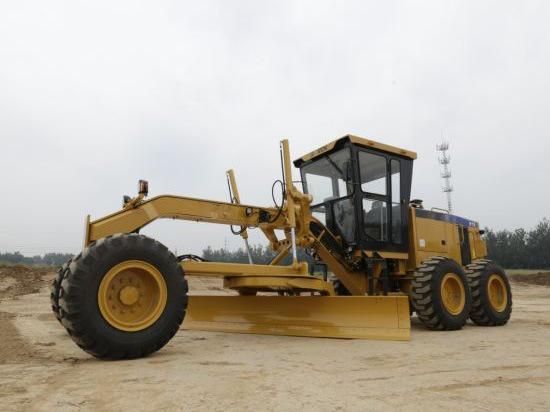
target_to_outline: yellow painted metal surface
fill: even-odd
[[[224,279],[224,287],[229,289],[250,291],[253,290],[257,291],[298,292],[318,292],[324,295],[335,295],[333,284],[322,279],[311,276],[305,277],[294,277],[288,276],[284,277],[280,276],[276,277],[257,276],[242,276],[240,277],[230,277]]]
[[[409,256],[410,255],[406,252],[395,252],[381,251],[377,251],[363,250],[362,252],[366,255],[371,258],[375,256],[375,254],[385,259],[403,260],[407,260]],[[361,251],[356,251],[354,255],[359,256],[361,252]]]
[[[420,218],[416,217],[417,225],[417,246],[419,251],[428,252],[434,252],[438,254],[444,254],[448,252],[447,241],[447,234],[446,227],[450,224],[444,222],[426,218]]]
[[[361,296],[367,293],[367,278],[364,273],[350,270],[345,266],[343,262],[338,259],[320,242],[316,242],[315,249],[323,262],[328,266],[329,270],[335,274],[342,282],[348,291],[353,295]]]
[[[301,296],[190,296],[189,305],[183,328],[193,330],[314,337],[395,340],[410,340],[410,321],[408,296],[382,296],[378,297],[362,296],[345,297]]]
[[[277,210],[272,208],[260,208],[252,206],[170,195],[162,195],[143,201],[132,208],[125,208],[112,214],[91,222],[87,225],[88,235],[87,241],[90,242],[115,233],[129,233],[146,225],[159,218],[170,218],[193,221],[252,227],[262,226],[258,219],[260,210],[266,211],[272,216],[277,215]],[[281,216],[272,224],[282,228],[286,227],[285,216]]]
[[[441,282],[440,293],[442,300],[442,302],[447,311],[453,315],[459,315],[464,309],[466,299],[464,286],[460,277],[454,273],[447,273],[443,278]]]
[[[231,203],[240,204],[241,202],[239,193],[236,181],[234,169],[231,169],[226,172],[232,195]],[[248,232],[245,226],[241,226],[240,235],[244,240],[248,240]]]
[[[161,273],[153,266],[146,262],[135,260],[131,260],[120,263],[109,270],[102,280],[98,292],[98,305],[103,318],[113,327],[123,331],[134,332],[146,329],[158,320],[165,308],[167,301],[167,286]]]
[[[285,183],[285,190],[290,194],[296,191],[293,185],[291,164],[288,140],[284,139],[281,143],[281,146],[283,154],[283,164]],[[286,211],[288,216],[289,226],[292,228],[296,228],[296,224],[295,205],[294,199],[292,195],[286,197]]]
[[[487,287],[487,292],[489,299],[490,304],[496,312],[504,312],[507,306],[508,302],[508,289],[503,279],[500,275],[496,274],[491,274],[488,280]]]
[[[435,220],[434,219],[417,217],[414,208],[410,208],[409,219],[410,224],[409,233],[409,242],[410,246],[407,270],[413,270],[417,267],[424,261],[434,256],[441,256],[448,257],[459,263],[462,263],[462,258],[460,244],[460,239],[462,227],[454,223]],[[468,233],[470,244],[471,260],[483,258],[487,256],[487,250],[485,241],[481,237],[478,228],[469,228]]]
[[[249,264],[218,262],[199,262],[190,260],[181,262],[184,273],[188,276],[218,277],[233,276],[279,276],[283,277],[288,276],[292,277],[301,276],[309,277],[308,265],[305,261],[296,266],[289,266]]]
[[[364,147],[376,149],[389,153],[397,154],[412,159],[416,159],[417,155],[415,152],[367,139],[352,135],[346,135],[327,144],[301,157],[300,160],[304,161],[308,161],[333,149],[338,142],[345,139],[349,139],[353,143]]]

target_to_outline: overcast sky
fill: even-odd
[[[414,171],[413,197],[424,199],[427,206],[445,206],[435,148],[443,133],[451,144],[455,212],[497,229],[534,226],[543,216],[550,217],[549,163],[550,149],[550,1],[220,1],[41,1],[5,0],[0,2],[0,212],[0,251],[19,251],[29,255],[52,251],[77,252],[82,244],[84,215],[90,213],[95,219],[120,208],[122,194],[135,194],[138,178],[150,180],[150,195],[167,193],[222,200],[228,199],[225,170],[235,168],[243,203],[271,206],[271,182],[279,176],[278,140],[289,137],[294,159],[344,134],[351,133],[419,152]],[[200,253],[205,246],[238,248],[242,241],[223,226],[159,220],[145,231],[179,252]],[[252,242],[265,242],[256,232]]]

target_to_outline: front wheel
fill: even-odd
[[[97,358],[124,359],[143,357],[160,349],[174,336],[183,320],[187,305],[187,282],[175,256],[159,242],[140,234],[120,234],[98,240],[88,247],[68,265],[60,287],[59,302],[62,322],[75,342],[84,350]]]

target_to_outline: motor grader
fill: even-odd
[[[53,282],[51,300],[54,314],[79,346],[94,356],[109,359],[138,358],[159,350],[171,339],[183,323],[183,329],[317,337],[404,340],[410,339],[410,318],[413,311],[427,328],[435,330],[457,330],[463,328],[468,318],[481,327],[505,325],[511,316],[512,300],[509,282],[504,271],[488,259],[483,234],[476,222],[436,209],[426,210],[420,200],[410,200],[414,152],[348,134],[296,160],[294,164],[300,171],[303,191],[298,190],[293,182],[288,140],[283,140],[280,145],[282,169],[282,203],[271,208],[242,204],[233,171],[227,173],[231,201],[223,202],[169,195],[148,198],[148,183],[140,180],[138,196],[132,198],[125,196],[121,210],[95,220],[86,219],[84,249],[61,268]],[[142,228],[160,217],[229,225],[235,234],[242,236],[248,249],[248,230],[256,228],[262,231],[276,255],[268,264],[255,264],[249,254],[249,264],[210,262],[188,255],[177,257],[157,241],[139,233]],[[187,278],[194,276],[220,277],[225,287],[237,292],[220,296],[188,296]],[[309,251],[314,263],[298,260],[298,248]]]

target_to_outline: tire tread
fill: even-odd
[[[415,271],[411,286],[411,300],[415,311],[421,322],[430,329],[435,330],[457,330],[462,328],[466,322],[467,316],[463,316],[462,320],[458,322],[455,321],[451,322],[446,320],[441,311],[435,304],[433,295],[435,292],[433,288],[433,284],[439,274],[438,273],[439,266],[445,264],[450,261],[456,263],[450,259],[445,257],[436,256],[430,258],[422,263]],[[468,283],[464,277],[465,288],[468,289]],[[467,299],[469,295],[469,290],[467,290]]]
[[[77,256],[65,265],[64,275],[59,285],[59,306],[60,320],[75,343],[85,351],[96,357],[106,359],[132,359],[146,356],[164,347],[176,333],[183,321],[187,307],[188,297],[187,299],[188,286],[182,270],[173,254],[160,242],[136,233],[129,234],[119,234],[106,237],[88,246]],[[179,279],[175,279],[182,303],[181,309],[174,313],[169,314],[169,325],[164,329],[164,333],[153,341],[143,345],[139,344],[121,345],[113,344],[106,336],[95,336],[86,315],[80,308],[82,296],[86,293],[84,284],[87,277],[95,276],[94,267],[99,262],[105,254],[136,249],[149,248],[151,252],[172,261],[182,273]]]
[[[492,312],[486,297],[482,292],[483,282],[483,278],[490,274],[486,272],[493,266],[497,269],[501,269],[490,260],[486,259],[480,259],[466,266],[466,272],[472,293],[472,309],[470,313],[470,319],[476,324],[480,326],[503,326],[508,322],[511,316],[512,308],[512,295],[509,282],[505,274],[504,275],[509,293],[509,307],[504,314],[504,316],[495,316]]]

